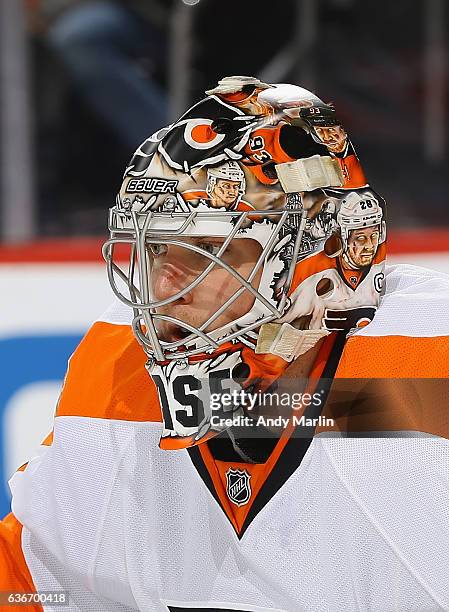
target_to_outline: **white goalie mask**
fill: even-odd
[[[315,145],[307,127],[280,110],[288,92],[288,108],[318,108],[320,101],[308,91],[281,85],[276,99],[276,86],[265,87],[270,105],[275,111],[271,117],[247,115],[229,93],[217,92],[192,107],[174,124],[150,137],[141,145],[128,166],[115,204],[109,214],[109,239],[103,247],[111,287],[118,298],[133,310],[132,328],[148,359],[146,366],[159,391],[164,420],[161,448],[181,448],[202,442],[224,429],[212,425],[210,402],[204,401],[201,410],[186,409],[185,385],[189,385],[190,399],[198,403],[202,379],[210,391],[222,375],[245,388],[264,378],[277,379],[291,362],[332,331],[350,330],[360,320],[374,315],[380,295],[384,249],[379,250],[355,281],[360,286],[348,286],[343,261],[325,249],[326,241],[345,239],[357,223],[366,223],[361,213],[364,201],[379,223],[383,223],[383,202],[353,186],[346,188],[338,160],[321,153],[287,162],[292,157],[281,148],[298,135],[298,148]],[[237,183],[229,192],[229,197],[216,198],[217,183],[221,180]],[[260,169],[269,159],[271,183],[262,182]],[[289,137],[284,139],[286,125]]]
[[[257,339],[255,331],[264,323],[280,318],[288,302],[288,288],[294,272],[305,215],[303,209],[267,210],[261,211],[212,209],[203,202],[191,208],[178,192],[176,199],[170,195],[152,196],[150,208],[136,196],[131,204],[119,202],[110,212],[110,224],[111,238],[104,247],[111,286],[120,299],[134,309],[135,315],[133,326],[135,334],[150,358],[158,362],[177,361],[201,354],[212,353],[228,342],[243,342],[254,349]],[[176,302],[193,290],[217,267],[224,269],[239,283],[239,288],[222,304],[217,304],[217,310],[197,326],[160,312],[163,307]],[[155,299],[152,286],[153,254],[171,246],[183,249],[186,261],[199,260],[197,277],[165,299]],[[260,246],[260,253],[246,279],[228,264],[223,255],[233,242],[242,239],[256,241]],[[213,323],[237,301],[244,291],[254,297],[253,307],[242,316],[217,327]],[[179,340],[168,342],[160,338],[160,321],[175,324],[183,336]],[[114,249],[125,244],[129,247],[130,258],[127,272],[114,259]],[[222,242],[215,252],[208,252],[203,246],[204,237],[218,239]],[[169,212],[165,212],[167,199],[170,205]],[[256,276],[260,279],[256,287],[254,280]]]

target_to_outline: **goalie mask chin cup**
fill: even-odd
[[[349,332],[373,318],[382,289],[385,252],[385,202],[368,186],[349,138],[343,157],[315,140],[310,129],[315,113],[322,118],[323,102],[309,91],[290,85],[262,85],[256,88],[251,112],[231,100],[222,81],[208,96],[189,109],[179,120],[148,138],[138,149],[126,169],[119,194],[109,216],[110,237],[103,247],[110,284],[115,294],[134,311],[133,330],[148,357],[148,369],[159,388],[164,417],[163,448],[177,448],[199,443],[223,430],[211,424],[211,410],[204,404],[198,414],[174,422],[183,404],[173,387],[176,377],[210,380],[214,373],[227,371],[230,379],[240,379],[240,388],[264,373],[274,380],[289,363],[307,350],[322,337],[334,331]],[[169,296],[155,297],[155,257],[177,248],[190,272],[180,281],[178,277]],[[220,269],[234,290],[226,292],[217,287],[215,308],[203,309],[202,320],[192,314],[189,299]],[[250,266],[243,272],[238,261],[230,261],[226,251],[243,239],[257,244]],[[234,96],[251,81],[251,77],[232,77],[223,82]],[[296,137],[309,153],[295,157],[282,144]],[[269,163],[276,171],[270,184],[260,181],[260,168]],[[250,305],[243,313],[238,310],[243,295]],[[167,326],[177,329],[177,336],[167,338]],[[260,104],[259,95],[264,109],[260,116],[251,114]],[[214,125],[228,125],[225,131],[214,131]],[[215,240],[214,248],[203,248],[209,239]],[[336,123],[333,108],[327,123]],[[297,125],[302,113],[305,122]],[[126,266],[122,254],[127,249]]]

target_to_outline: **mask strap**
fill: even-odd
[[[289,362],[294,360],[305,353],[314,346],[322,338],[329,335],[329,331],[320,329],[316,330],[300,330],[287,323],[280,324],[276,323],[267,323],[261,326],[255,351],[255,353],[270,353],[280,357]]]

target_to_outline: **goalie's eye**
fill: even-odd
[[[150,253],[155,257],[158,257],[166,254],[168,250],[168,246],[165,244],[153,244],[155,243],[147,245],[149,246]]]
[[[197,245],[201,248],[201,249],[207,252],[208,254],[216,256],[218,253],[222,245],[217,243],[206,242],[202,242]]]

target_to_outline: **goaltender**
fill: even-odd
[[[176,123],[148,139],[134,154],[109,217],[110,236],[104,248],[109,280],[118,299],[87,333],[71,359],[50,435],[32,459],[11,478],[12,512],[0,525],[0,592],[67,592],[68,602],[63,609],[75,612],[190,611],[432,611],[449,609],[448,415],[449,277],[412,266],[385,266],[385,202],[366,184],[362,171],[349,182],[331,148],[316,152],[309,122],[300,118],[305,107],[309,116],[336,112],[309,92],[296,86],[262,84],[251,77],[232,77],[227,101],[212,93],[193,107]],[[314,270],[314,262],[328,243],[345,246],[338,215],[343,202],[357,201],[357,231],[372,227],[372,201],[383,226],[376,236],[376,269],[357,271],[357,283],[333,284],[336,250]],[[207,197],[192,204],[181,195],[189,190],[206,191],[209,172],[230,161],[240,166],[248,209],[209,206]],[[270,148],[260,135],[288,124],[289,139],[310,143],[309,154],[281,163],[270,162]],[[313,197],[324,203],[331,196],[333,221],[302,249]],[[270,164],[271,183],[261,182],[243,157],[246,145],[258,130],[253,146],[263,148],[260,164]],[[249,116],[231,102],[255,91],[271,102]],[[323,300],[323,315],[318,324],[308,315],[297,316],[302,301],[311,301]],[[49,601],[29,604],[32,610],[50,609]],[[265,394],[280,398],[266,407]],[[277,414],[282,416],[277,427],[270,426]],[[136,183],[148,187],[137,194]],[[280,103],[288,99],[288,114]]]

